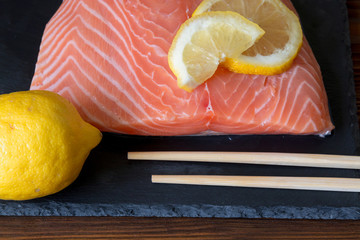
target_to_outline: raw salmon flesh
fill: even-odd
[[[203,133],[244,134],[329,134],[334,127],[330,119],[327,99],[320,68],[306,39],[290,70],[282,74],[274,76],[246,75],[233,73],[220,67],[211,79],[191,93],[178,88],[176,78],[168,67],[167,54],[174,36],[182,23],[189,18],[201,0],[65,0],[47,25],[43,36],[35,72],[31,86],[31,90],[40,89],[54,91],[71,101],[77,108],[83,118],[103,131],[139,135],[191,135]],[[294,10],[290,1],[284,0],[285,4]]]

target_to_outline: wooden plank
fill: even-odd
[[[319,239],[360,239],[360,221],[334,221],[298,220],[232,219],[194,218],[134,218],[126,217],[122,218],[112,217],[71,217],[0,217],[0,239],[12,239],[16,240],[25,239],[151,239],[199,239],[203,240],[254,239],[310,239],[314,240]]]
[[[200,219],[192,218],[134,218],[110,217],[0,217],[0,239],[204,239],[282,239],[344,239],[349,240],[356,239],[360,239],[360,221],[304,220],[278,220],[256,219],[220,219],[204,218]],[[354,74],[356,89],[358,110],[360,107],[360,0],[347,0],[347,4],[349,9],[350,27],[354,62]],[[360,120],[360,112],[358,114]]]

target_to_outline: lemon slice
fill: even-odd
[[[198,15],[187,20],[179,29],[172,43],[168,56],[169,66],[177,78],[178,86],[183,89],[190,92],[211,77],[215,72],[219,64],[227,58],[234,58],[252,46],[265,32],[256,24],[248,20],[236,12],[223,11],[205,13]]]
[[[205,12],[216,11],[233,11],[238,13],[250,20],[258,24],[261,28],[265,30],[265,35],[253,46],[235,58],[230,58],[225,61],[223,65],[232,71],[247,74],[253,74],[270,75],[279,74],[287,70],[291,65],[294,59],[297,55],[302,45],[303,35],[301,26],[298,17],[279,0],[204,0],[193,13],[193,17]]]

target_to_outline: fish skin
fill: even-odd
[[[326,94],[319,66],[306,39],[291,68],[285,73],[273,76],[235,74],[220,67],[212,78],[191,93],[178,88],[176,78],[171,71],[167,62],[167,53],[174,37],[181,24],[189,18],[201,0],[177,0],[166,1],[154,0],[118,1],[112,0],[65,0],[45,28],[34,75],[30,89],[41,89],[57,92],[73,103],[83,118],[104,132],[111,132],[140,135],[190,135],[213,132],[232,134],[328,134],[334,127],[330,119]],[[285,4],[293,10],[291,2],[286,0]]]

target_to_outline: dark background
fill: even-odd
[[[302,22],[304,33],[308,40],[321,67],[333,120],[336,127],[331,136],[323,138],[316,136],[227,136],[187,137],[139,137],[105,133],[102,143],[91,153],[80,176],[71,186],[57,194],[39,199],[20,203],[0,201],[0,214],[31,214],[26,208],[38,209],[37,215],[41,215],[41,210],[53,206],[47,213],[51,215],[74,215],[74,208],[86,205],[87,209],[83,210],[84,215],[97,215],[92,210],[102,205],[124,210],[125,215],[154,216],[161,215],[165,212],[170,212],[175,216],[181,216],[195,210],[187,207],[194,205],[205,215],[214,210],[211,206],[220,207],[215,211],[223,211],[225,207],[240,207],[246,209],[277,208],[281,206],[288,208],[302,209],[309,207],[316,209],[329,208],[341,211],[341,207],[360,207],[359,197],[358,193],[346,193],[311,191],[280,190],[245,188],[191,186],[151,184],[150,180],[151,174],[201,174],[246,175],[311,176],[348,177],[359,177],[358,170],[349,170],[291,167],[199,163],[133,162],[126,160],[126,152],[148,150],[196,150],[319,153],[355,155],[359,155],[359,134],[357,122],[347,14],[345,0],[293,0]],[[0,94],[29,89],[44,28],[47,23],[62,1],[35,0],[31,1],[9,0],[0,0]],[[317,218],[318,212],[312,210],[308,218]],[[224,216],[219,212],[213,216]],[[136,212],[130,210],[136,205]],[[239,211],[238,216],[245,215]],[[19,206],[26,209],[21,211]],[[250,213],[244,217],[251,217]],[[157,205],[156,209],[150,208]],[[293,213],[292,217],[298,216]]]

